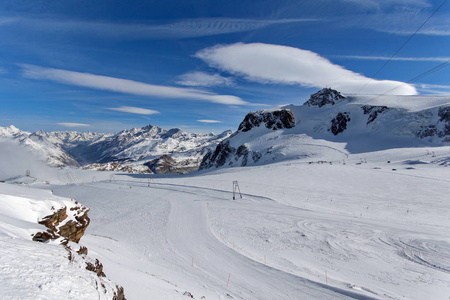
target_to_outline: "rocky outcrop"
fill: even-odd
[[[98,281],[97,288],[102,290],[103,293],[107,294],[109,289],[113,300],[125,300],[124,290],[121,286],[114,284],[107,279],[103,269],[102,263],[97,259],[93,260],[87,256],[88,249],[80,245],[77,251],[73,250],[68,244],[69,241],[77,243],[79,242],[90,222],[88,215],[89,210],[86,206],[82,205],[76,201],[72,200],[73,205],[69,207],[65,206],[59,209],[52,214],[45,217],[37,223],[47,226],[47,231],[36,233],[32,239],[39,242],[45,242],[58,239],[63,238],[61,242],[69,253],[68,257],[69,261],[80,260],[84,262],[87,270],[94,272],[99,277]]]
[[[379,113],[380,114],[384,112],[389,109],[387,106],[377,106],[365,105],[361,107],[365,115],[369,115],[367,123],[366,122],[367,125],[374,121],[377,117]]]
[[[446,106],[444,107],[440,107],[438,111],[439,121],[442,122],[450,123],[450,106]]]
[[[159,174],[185,174],[192,171],[197,170],[202,160],[198,158],[193,158],[187,159],[185,158],[177,160],[172,157],[168,155],[164,155],[156,159],[150,161],[144,164],[152,173]]]
[[[346,99],[346,97],[344,96],[339,92],[330,88],[324,88],[316,93],[311,95],[309,100],[304,103],[304,105],[311,106],[317,106],[320,108],[326,105],[334,105],[341,100]]]
[[[238,127],[238,131],[243,132],[247,132],[253,128],[258,127],[263,123],[266,128],[274,130],[286,128],[293,128],[295,125],[295,119],[291,110],[287,109],[282,109],[269,112],[262,111],[258,111],[254,113],[248,113]]]
[[[438,132],[438,135],[443,138],[445,142],[450,142],[450,106],[445,106],[447,107],[440,107],[438,111],[439,121],[441,124],[442,129]]]
[[[254,151],[250,151],[246,144],[241,145],[237,148],[231,147],[229,141],[224,141],[217,146],[214,152],[210,152],[205,155],[200,165],[199,170],[207,169],[213,167],[218,168],[223,166],[226,164],[230,166],[247,166],[252,159],[254,164],[259,161],[262,156],[260,152]]]
[[[443,142],[450,142],[450,105],[445,107],[440,107],[437,113],[439,118],[437,124],[422,125],[416,135],[418,137],[423,139],[435,137],[442,138]]]
[[[62,243],[67,244],[69,241],[77,243],[79,242],[90,222],[90,220],[87,214],[89,209],[75,201],[76,205],[70,208],[69,212],[67,212],[67,207],[63,207],[52,214],[43,218],[39,223],[47,227],[47,231],[35,233],[33,239],[34,241],[43,242],[50,240],[54,240],[59,238],[63,238]],[[68,213],[72,216],[69,218]]]
[[[103,267],[102,263],[100,263],[98,259],[95,259],[95,263],[87,262],[86,265],[86,269],[88,270],[96,273],[98,277],[104,277],[106,276],[104,272],[103,271]]]
[[[208,152],[204,157],[201,164],[200,165],[199,170],[206,169],[212,167],[212,166],[219,167],[223,166],[227,160],[236,150],[235,148],[231,147],[230,148],[230,144],[228,140],[226,140],[217,145],[216,149],[213,151]]]
[[[85,265],[85,269],[89,271],[94,272],[97,276],[96,283],[96,287],[100,293],[108,294],[112,296],[111,299],[114,300],[126,300],[123,287],[112,282],[108,279],[103,271],[103,264],[97,259],[93,260],[93,259],[87,256],[87,247],[80,247],[79,251],[74,251],[71,247],[66,245],[65,248],[68,252],[68,258],[71,262],[76,261],[82,261]]]
[[[343,132],[347,129],[347,125],[350,120],[349,113],[345,112],[341,113],[338,113],[334,119],[332,119],[330,128],[328,130],[332,132],[334,136],[335,135],[339,135],[338,134]]]
[[[167,174],[172,173],[173,170],[176,165],[176,161],[170,156],[168,155],[164,155],[160,157],[160,158],[152,160],[144,164],[146,166],[154,173],[159,174]]]

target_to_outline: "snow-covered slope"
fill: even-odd
[[[124,290],[103,275],[99,275],[91,270],[99,270],[100,263],[87,256],[87,250],[76,243],[67,241],[67,239],[78,242],[78,238],[72,239],[76,230],[81,228],[80,220],[89,220],[86,215],[88,209],[74,200],[55,196],[49,191],[41,190],[20,186],[1,183],[0,188],[0,292],[0,299],[123,299],[118,297]],[[85,228],[83,224],[83,230],[76,232],[82,235]]]
[[[203,159],[200,169],[206,169],[211,167],[257,165],[288,159],[342,161],[351,153],[361,153],[394,148],[436,146],[450,145],[450,97],[394,96],[375,97],[363,96],[354,96],[346,97],[331,89],[324,89],[315,94],[301,106],[288,105],[248,114],[233,135],[219,144],[215,150],[208,153]]]
[[[90,207],[91,226],[83,241],[105,265],[105,272],[114,280],[121,283],[130,299],[188,299],[189,293],[196,299],[352,299],[448,299],[450,274],[449,195],[450,169],[438,165],[449,158],[449,147],[391,149],[369,153],[349,154],[345,164],[308,163],[297,159],[263,166],[227,168],[178,176],[120,174],[109,180],[78,185],[51,186],[56,194],[78,199]],[[238,181],[242,195],[232,201],[232,182]]]

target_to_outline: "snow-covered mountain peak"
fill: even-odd
[[[213,167],[265,164],[288,159],[309,159],[313,157],[325,160],[343,160],[349,154],[408,147],[445,146],[450,144],[450,97],[434,97],[422,96],[383,97],[373,102],[374,96],[343,96],[337,91],[328,88],[315,93],[303,106],[290,105],[249,113],[240,124],[238,130],[218,145],[216,149],[205,155],[199,169],[205,169]],[[402,103],[395,103],[399,98]]]
[[[318,106],[319,108],[326,105],[333,105],[340,101],[347,98],[339,92],[330,88],[323,88],[323,89],[314,94],[312,94],[309,100],[304,103],[304,105],[311,106]]]
[[[21,135],[26,135],[30,134],[30,133],[23,131],[19,129],[12,125],[11,125],[7,127],[0,127],[0,136],[9,137],[13,137]]]

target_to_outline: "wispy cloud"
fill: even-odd
[[[203,119],[205,120],[197,120],[197,122],[206,123],[222,123],[221,121],[215,120],[207,120]]]
[[[157,114],[160,112],[153,110],[135,107],[125,106],[120,106],[122,107],[112,108],[107,108],[108,110],[112,110],[121,112],[137,114],[148,115]]]
[[[448,95],[450,92],[450,85],[446,85],[426,84],[420,83],[415,85],[417,89],[421,91],[422,92],[430,94],[439,94]]]
[[[131,80],[98,75],[51,68],[45,68],[37,66],[21,64],[23,71],[23,76],[30,78],[42,80],[49,80],[71,85],[123,93],[136,95],[165,98],[196,100],[229,105],[243,105],[248,103],[238,97],[230,95],[222,95],[199,89],[174,87],[149,84]]]
[[[0,74],[7,74],[8,72],[8,70],[6,68],[2,67],[0,67]]]
[[[385,61],[389,60],[396,61],[407,61],[426,62],[445,62],[450,61],[450,57],[393,57],[393,58],[385,56],[368,56],[348,55],[335,55],[332,57],[339,58],[349,59],[364,60],[380,60]]]
[[[88,124],[78,123],[73,123],[63,122],[61,123],[56,123],[59,125],[67,127],[88,127],[92,125]]]
[[[228,77],[224,77],[219,74],[210,74],[202,72],[197,71],[195,72],[191,72],[180,75],[177,84],[188,86],[198,86],[202,87],[219,86],[230,86],[234,83],[232,79]]]
[[[365,28],[387,33],[399,35],[410,35],[416,32],[421,25],[429,18],[432,12],[428,9],[424,9],[423,7],[412,7],[404,6],[402,10],[394,11],[384,11],[372,13],[355,15],[350,18],[346,18],[338,17],[334,19],[336,26],[343,27]],[[415,34],[420,35],[445,36],[450,36],[450,24],[448,20],[450,17],[449,13],[441,13],[434,16]]]
[[[365,85],[367,85],[362,92],[368,94],[380,94],[393,90],[389,94],[409,95],[418,93],[414,86],[397,81],[387,80],[372,80],[360,74],[353,72],[333,63],[314,52],[286,46],[257,43],[249,44],[238,43],[230,45],[212,47],[200,51],[195,55],[206,62],[211,66],[241,76],[250,81],[266,83],[294,85],[298,84],[307,87],[316,87],[320,88],[328,86],[349,94],[356,93]]]
[[[404,6],[429,7],[430,5],[429,1],[427,0],[340,0],[345,3],[346,2],[351,4],[354,5],[362,7],[376,9],[381,9],[385,7],[392,7],[393,5],[400,6]]]
[[[72,34],[80,34],[86,36],[114,37],[128,39],[161,39],[184,38],[190,38],[251,31],[275,25],[317,21],[317,19],[276,19],[272,20],[264,19],[211,18],[186,19],[170,23],[153,25],[143,24],[124,24],[100,22],[69,20],[33,19],[21,18],[8,18],[6,19],[0,19],[0,25],[12,25],[16,27],[23,27],[41,30],[51,32],[69,32]]]

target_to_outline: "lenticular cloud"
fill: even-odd
[[[342,92],[352,94],[360,92],[366,94],[382,94],[413,95],[418,94],[414,86],[399,81],[370,79],[360,74],[353,72],[331,62],[327,59],[311,51],[286,46],[256,43],[248,44],[239,43],[230,45],[221,45],[199,51],[195,56],[205,61],[211,66],[243,77],[250,81],[265,83],[286,84],[291,85],[296,84],[308,87],[332,87]]]

